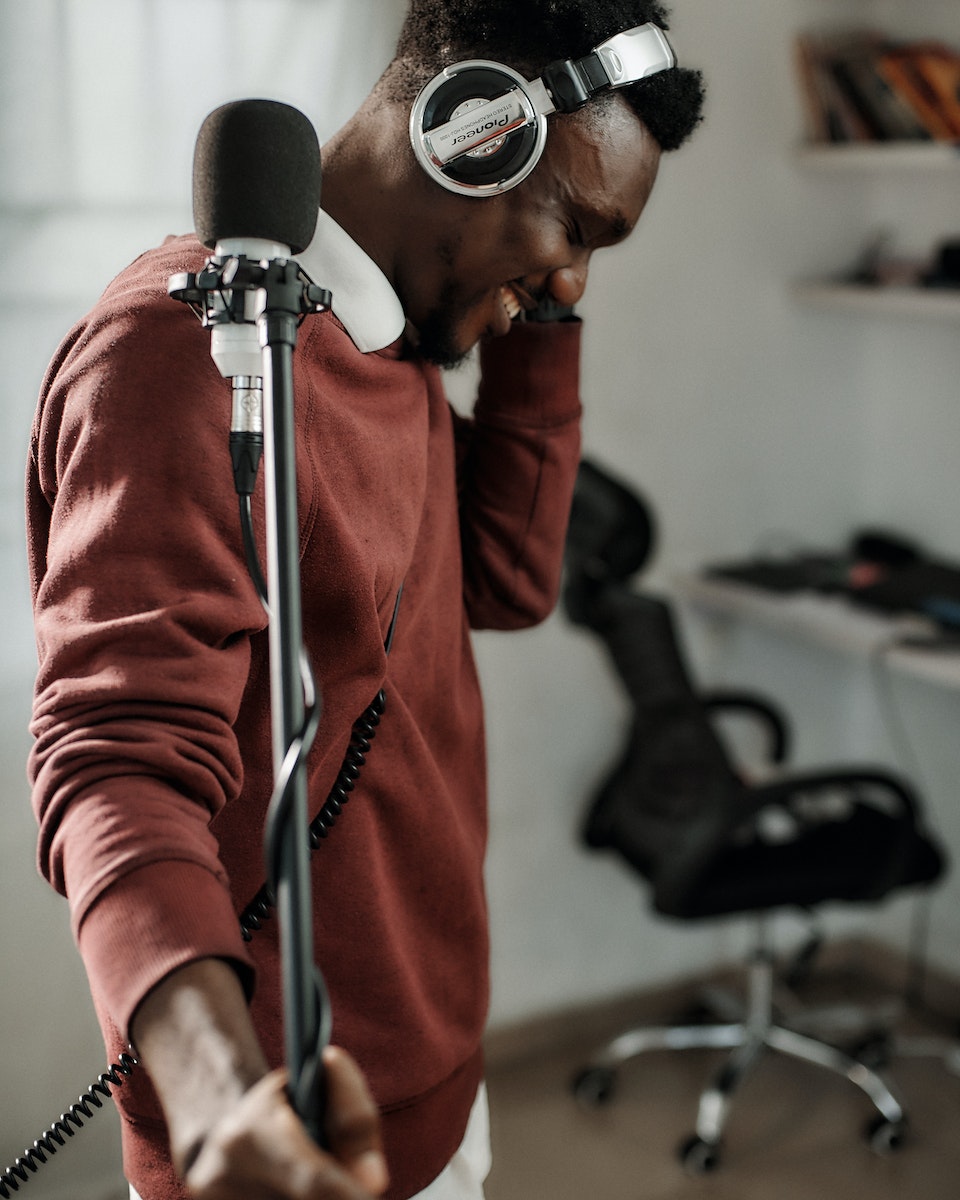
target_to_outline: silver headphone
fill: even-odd
[[[528,81],[508,66],[487,60],[467,60],[446,68],[421,90],[410,114],[410,139],[417,159],[428,175],[446,189],[470,196],[494,196],[515,187],[532,172],[544,150],[548,116],[554,112],[573,112],[599,92],[624,86],[676,66],[676,57],[661,28],[650,23],[615,35],[578,60],[563,60],[550,64],[539,79]]]

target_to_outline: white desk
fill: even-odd
[[[887,617],[856,606],[844,597],[810,592],[783,594],[694,573],[686,573],[673,578],[672,587],[678,597],[707,616],[735,619],[783,633],[847,654],[867,659],[881,655],[885,664],[890,668],[940,686],[960,690],[960,641],[951,648],[912,648],[896,645],[903,637],[935,635],[935,626],[920,616]]]

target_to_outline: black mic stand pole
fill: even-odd
[[[286,1055],[292,1104],[316,1142],[323,1143],[323,1093],[320,1054],[329,1037],[329,1009],[314,961],[305,756],[297,751],[306,716],[302,664],[303,660],[293,376],[293,357],[299,322],[305,311],[303,280],[295,260],[272,260],[266,267],[265,306],[257,321],[263,357],[264,436],[271,694],[275,779],[290,774],[270,856],[278,917],[284,1002]]]

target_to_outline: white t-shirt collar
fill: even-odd
[[[321,208],[314,237],[309,246],[296,257],[314,283],[332,292],[332,309],[360,351],[366,353],[382,350],[397,340],[405,329],[405,317],[399,299],[382,271],[356,242]]]

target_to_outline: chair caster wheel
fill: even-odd
[[[714,1171],[719,1164],[720,1158],[719,1145],[715,1143],[710,1143],[694,1134],[682,1142],[678,1149],[677,1154],[681,1163],[688,1173],[695,1175],[701,1175]]]
[[[878,1116],[869,1122],[866,1131],[866,1136],[872,1150],[879,1154],[887,1154],[897,1149],[902,1145],[905,1135],[905,1123],[901,1121],[892,1121],[882,1116]]]
[[[585,1108],[597,1108],[609,1103],[616,1091],[616,1071],[609,1067],[598,1066],[584,1068],[575,1075],[571,1083],[571,1090],[576,1100]]]

